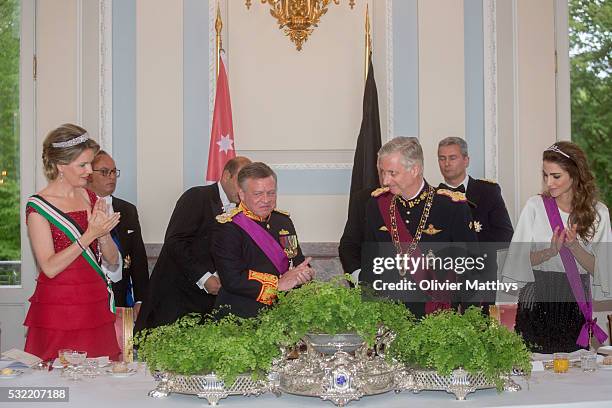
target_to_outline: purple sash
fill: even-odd
[[[283,249],[277,241],[265,230],[259,225],[241,212],[236,215],[231,220],[247,233],[275,266],[275,267],[281,276],[289,269],[289,261]]]
[[[578,305],[585,319],[585,323],[582,327],[578,338],[576,344],[582,347],[588,347],[591,332],[601,344],[609,337],[597,324],[597,319],[592,317],[592,301],[590,295],[588,299],[586,298],[575,258],[571,252],[567,247],[563,246],[559,251],[560,256],[571,288]],[[565,229],[555,199],[551,197],[546,197],[542,196],[543,201],[551,227],[553,231],[558,227],[560,233]]]

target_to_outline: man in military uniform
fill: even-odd
[[[366,209],[366,222],[365,237],[368,246],[366,258],[372,260],[373,257],[403,255],[414,258],[447,255],[456,256],[458,246],[461,254],[466,255],[466,243],[478,241],[473,228],[472,218],[464,194],[432,187],[424,180],[423,173],[424,162],[422,149],[417,139],[413,137],[396,137],[381,148],[378,154],[378,165],[384,187],[373,192]],[[360,280],[369,283],[386,276],[387,281],[399,278],[411,280],[418,284],[422,281],[452,281],[461,280],[451,271],[431,270],[427,268],[417,268],[409,273],[401,270],[387,272],[382,275],[376,275],[369,260],[368,261],[362,265]],[[449,307],[454,295],[444,290],[420,290],[418,285],[414,290],[404,291],[402,299],[413,313],[418,317],[437,309]],[[443,248],[441,253],[435,253],[440,247],[430,246],[428,251],[427,243],[453,243],[454,248]],[[384,245],[373,245],[370,243],[393,243]]]
[[[213,260],[211,248],[212,232],[217,223],[215,217],[234,207],[239,202],[237,177],[241,168],[251,162],[248,158],[238,156],[225,163],[220,182],[209,185],[192,187],[183,194],[177,202],[167,227],[163,246],[152,273],[148,295],[143,304],[140,318],[136,322],[135,330],[139,331],[146,328],[152,328],[172,323],[190,313],[208,314],[213,310],[216,296],[220,286],[220,282],[217,276],[218,269]]]
[[[217,217],[218,224],[213,236],[212,251],[221,282],[215,306],[221,309],[221,314],[231,313],[241,317],[254,317],[262,307],[273,305],[278,291],[287,291],[314,278],[314,270],[308,265],[310,258],[305,259],[297,240],[297,234],[288,213],[276,209],[277,178],[272,169],[263,163],[259,162],[244,166],[238,175],[240,204],[238,208]]]
[[[473,221],[473,228],[479,239],[481,249],[486,252],[488,262],[484,279],[491,281],[497,279],[497,272],[496,253],[497,249],[506,248],[511,240],[513,233],[513,227],[498,184],[490,180],[475,179],[468,175],[467,171],[470,161],[467,142],[463,139],[458,137],[447,137],[439,142],[438,149],[438,160],[440,171],[445,181],[438,187],[454,191],[459,191],[465,193],[471,210]],[[473,304],[482,306],[484,312],[488,313],[489,305],[495,303],[495,291],[475,293]]]

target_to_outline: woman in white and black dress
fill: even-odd
[[[516,282],[521,286],[515,329],[525,340],[532,351],[541,353],[570,352],[586,346],[583,331],[594,331],[601,336],[603,332],[592,323],[586,326],[585,313],[575,300],[583,296],[586,301],[612,299],[612,255],[608,248],[612,240],[609,211],[605,205],[597,200],[597,189],[584,152],[572,142],[559,142],[544,151],[542,168],[543,184],[542,194],[530,198],[522,210],[502,272],[504,282]],[[573,264],[575,288],[571,287],[572,274],[568,265]],[[551,214],[557,214],[557,224]],[[560,251],[565,253],[563,261]],[[582,333],[583,339],[578,341]]]

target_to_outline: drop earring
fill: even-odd
[[[60,182],[63,182],[64,175],[63,172],[60,172],[59,174],[60,178]]]

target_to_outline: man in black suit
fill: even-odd
[[[136,331],[172,323],[188,313],[197,313],[206,314],[212,311],[220,285],[216,267],[212,257],[210,245],[212,229],[216,223],[215,217],[233,208],[239,200],[238,194],[237,175],[241,168],[251,161],[244,157],[237,157],[227,162],[224,168],[220,182],[211,185],[194,187],[188,190],[179,198],[169,222],[162,248],[151,276],[149,294],[143,305],[140,319],[136,323]]]
[[[366,188],[356,192],[350,199],[349,204],[348,215],[343,234],[339,243],[338,251],[341,264],[345,273],[351,274],[354,280],[358,281],[359,273],[361,269],[361,251],[365,236],[366,210],[367,203],[374,188]]]
[[[440,171],[445,181],[440,187],[455,191],[465,192],[471,210],[473,221],[473,229],[477,234],[482,250],[486,252],[489,262],[487,269],[486,280],[497,280],[496,250],[506,247],[512,238],[513,232],[512,224],[502,196],[500,187],[495,181],[475,179],[467,174],[470,158],[468,152],[468,146],[464,139],[457,137],[447,137],[439,142],[438,151],[438,160]],[[482,305],[484,311],[488,313],[488,306],[495,303],[494,292],[476,294],[475,299],[479,299],[474,303]]]
[[[138,317],[142,301],[146,298],[149,282],[149,277],[147,257],[142,237],[137,209],[133,204],[113,196],[120,171],[116,167],[114,160],[107,152],[100,150],[92,162],[92,173],[88,179],[88,188],[95,192],[100,198],[106,201],[109,210],[121,213],[121,218],[119,223],[111,233],[113,239],[117,245],[122,257],[123,268],[121,280],[112,284],[116,307],[133,307],[135,321]]]
[[[214,233],[212,247],[222,286],[217,297],[216,307],[222,307],[221,314],[231,313],[241,317],[253,317],[264,307],[273,304],[279,291],[287,291],[312,279],[315,273],[308,264],[310,258],[305,259],[299,246],[295,229],[287,212],[276,209],[277,178],[272,169],[263,163],[257,162],[245,166],[238,175],[240,202],[239,207],[217,217],[218,225]]]

